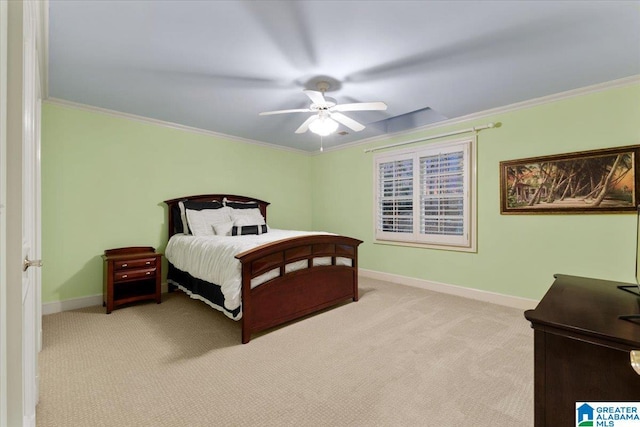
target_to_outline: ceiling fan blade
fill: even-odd
[[[353,130],[354,131],[358,132],[364,129],[365,126],[341,113],[337,112],[330,113],[330,117],[340,123]]]
[[[310,112],[313,110],[307,109],[290,109],[288,110],[278,110],[276,111],[262,112],[258,114],[262,116],[267,115],[282,114],[286,113],[305,112]]]
[[[311,90],[303,90],[304,93],[311,99],[312,103],[317,105],[318,106],[323,106],[326,102],[326,101],[322,92]]]
[[[362,103],[339,104],[332,107],[328,109],[331,111],[367,111],[380,110],[382,111],[387,109],[387,105],[383,102],[360,102]]]
[[[298,134],[304,133],[307,131],[310,124],[312,122],[318,118],[318,116],[316,115],[312,115],[294,132]]]

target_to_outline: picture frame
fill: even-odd
[[[525,214],[634,213],[640,202],[640,145],[629,146],[520,159],[500,162],[500,186],[501,214]]]

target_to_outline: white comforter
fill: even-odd
[[[168,243],[165,253],[166,258],[177,268],[188,273],[197,278],[220,286],[225,299],[225,307],[230,311],[237,309],[241,303],[241,265],[235,255],[264,244],[288,238],[310,235],[327,234],[329,233],[270,229],[268,233],[260,235],[230,236],[196,236],[180,234],[173,235]],[[275,276],[263,275],[262,280],[252,282],[252,288]],[[240,318],[241,314],[236,318]]]

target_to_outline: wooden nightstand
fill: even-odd
[[[103,304],[106,308],[107,314],[122,305],[134,302],[154,299],[159,305],[161,301],[161,260],[162,254],[156,253],[154,247],[126,247],[106,250],[103,256],[103,269],[104,273],[103,288]]]

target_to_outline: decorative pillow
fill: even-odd
[[[173,207],[172,205],[172,212],[174,232],[177,233],[183,233],[184,231],[184,221],[185,223],[186,221],[186,216],[183,223],[183,218],[184,214],[178,205],[174,205]]]
[[[226,198],[224,198],[223,201],[224,205],[230,207],[234,209],[252,209],[254,208],[258,210],[259,206],[258,202],[252,201],[248,202],[230,201]]]
[[[234,222],[230,221],[228,222],[220,223],[212,225],[215,235],[223,236],[227,236],[231,235],[231,232],[234,225]]]
[[[201,202],[186,201],[182,201],[178,203],[179,210],[180,214],[181,223],[182,227],[177,226],[177,221],[174,221],[176,232],[187,234],[191,234],[188,227],[188,223],[186,215],[186,209],[196,210],[211,209],[219,209],[224,207],[223,203],[216,200]]]
[[[211,201],[198,202],[194,201],[186,201],[182,202],[186,209],[196,210],[211,209],[219,209],[225,206],[222,202],[215,200]]]
[[[233,226],[231,232],[231,236],[244,235],[258,235],[263,234],[269,232],[265,223],[261,225],[257,225]]]
[[[198,210],[186,209],[186,215],[189,229],[193,235],[200,236],[213,235],[214,233],[213,225],[232,221],[231,220],[227,209],[208,209]]]
[[[250,224],[255,224],[260,225],[267,224],[259,209],[255,208],[248,208],[246,209],[231,209],[230,212],[231,219],[235,222],[240,218],[247,218],[251,220]],[[239,225],[247,225],[247,223]]]
[[[239,216],[233,217],[232,215],[233,223],[232,225],[238,226],[253,225],[262,225],[260,220],[262,219],[260,218],[256,218],[253,216],[247,215],[245,216]]]
[[[178,204],[182,226],[182,233],[186,234],[190,234],[187,221],[186,214],[184,206],[184,202],[179,202]]]

